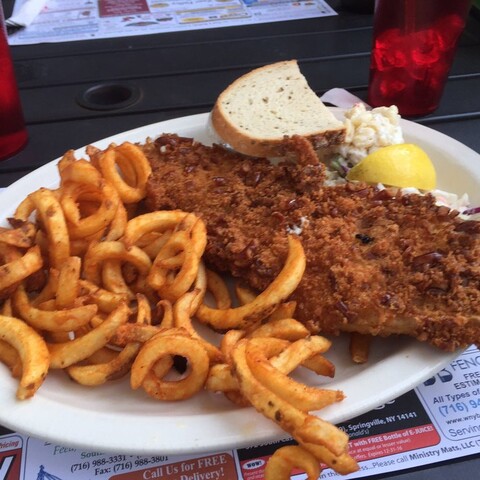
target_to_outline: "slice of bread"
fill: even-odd
[[[342,143],[345,137],[345,125],[333,115],[309,86],[305,78],[300,71],[296,60],[291,60],[268,65],[254,70],[237,79],[220,94],[211,113],[212,126],[219,137],[237,151],[247,155],[263,157],[282,156],[282,146],[285,142],[285,137],[299,135],[308,139],[316,149]]]

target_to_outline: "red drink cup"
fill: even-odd
[[[433,112],[438,106],[454,56],[459,37],[463,31],[472,0],[376,0],[374,19],[373,44],[371,58],[368,102],[372,107],[396,105],[403,116],[420,116]]]
[[[22,149],[25,145],[28,137],[24,122],[20,100],[8,44],[3,12],[0,3],[0,160],[5,159]]]

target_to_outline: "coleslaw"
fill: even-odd
[[[371,153],[380,148],[405,142],[400,122],[401,117],[396,106],[378,107],[368,111],[364,103],[357,103],[345,112],[346,139],[344,143],[320,154],[322,160],[327,166],[326,185],[336,185],[346,182],[345,177],[349,170]],[[429,193],[433,195],[438,206],[444,206],[457,211],[462,219],[469,220],[480,220],[480,206],[472,206],[467,193],[460,195],[438,189],[427,192],[423,192],[415,188],[403,188],[401,193],[422,195]],[[379,183],[378,188],[386,188]]]

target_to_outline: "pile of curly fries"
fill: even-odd
[[[26,196],[8,221],[11,227],[0,229],[0,294],[4,301],[0,309],[0,359],[19,380],[17,399],[22,400],[34,396],[50,370],[61,369],[76,382],[91,387],[128,375],[132,389],[143,389],[149,396],[162,401],[178,401],[190,398],[202,390],[221,392],[238,406],[252,406],[291,435],[299,445],[280,448],[270,459],[265,472],[267,480],[289,478],[292,467],[304,470],[310,479],[318,479],[322,463],[342,474],[353,472],[359,467],[348,453],[348,436],[333,425],[310,413],[343,399],[343,392],[303,385],[288,376],[295,368],[306,368],[322,376],[334,376],[334,366],[322,355],[330,348],[330,341],[312,334],[294,318],[295,304],[287,300],[302,279],[306,261],[300,240],[294,236],[289,237],[289,253],[282,270],[266,290],[257,294],[237,283],[233,295],[220,275],[204,267],[202,257],[207,241],[206,225],[192,213],[177,211],[141,212],[151,166],[141,149],[134,144],[125,143],[100,151],[91,147],[87,150],[90,160],[76,159],[70,150],[58,163],[60,183],[57,189],[42,188]],[[223,335],[219,346],[210,343],[197,333],[193,321],[199,321]],[[185,372],[175,368],[175,359],[186,359]],[[209,306],[205,300],[207,292],[214,298],[215,307]]]

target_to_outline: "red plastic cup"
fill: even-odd
[[[438,107],[453,60],[459,38],[464,29],[466,20],[471,4],[471,0],[376,0],[374,18],[373,43],[371,58],[368,103],[374,107],[385,105],[396,105],[403,116],[419,116],[431,113]]]
[[[26,144],[28,139],[28,135],[26,130],[19,95],[13,65],[10,55],[2,7],[0,3],[0,160],[3,160],[11,156],[23,148]]]

